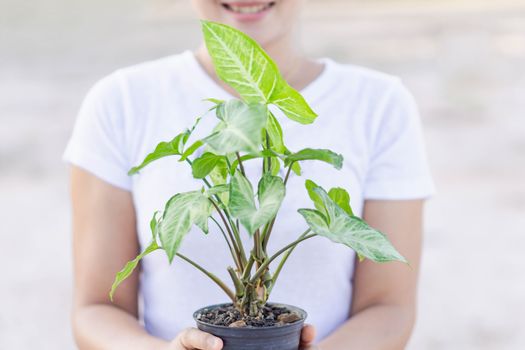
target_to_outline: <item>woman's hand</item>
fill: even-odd
[[[307,324],[302,328],[300,349],[303,350],[319,350],[319,348],[318,347],[313,345],[312,343],[315,338],[316,332],[315,327],[311,325]]]
[[[185,328],[169,345],[167,350],[192,350],[196,349],[201,350],[221,350],[223,347],[223,343],[221,339],[210,334],[202,331],[196,328]]]
[[[167,350],[192,350],[196,349],[201,350],[221,350],[223,346],[223,343],[221,339],[210,334],[194,328],[187,328],[180,333],[168,346]],[[315,328],[311,325],[305,325],[302,330],[301,337],[301,350],[314,350],[319,348],[312,345],[316,333]]]

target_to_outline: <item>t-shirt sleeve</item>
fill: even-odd
[[[434,194],[434,186],[427,160],[420,119],[419,112],[413,97],[400,81],[396,81],[380,106],[375,116],[377,121],[370,147],[370,161],[365,181],[364,192],[364,199],[402,200],[427,198]]]
[[[131,181],[127,173],[129,166],[128,158],[125,152],[125,134],[124,111],[117,73],[115,73],[98,82],[88,93],[83,102],[79,111],[73,132],[63,155],[63,160],[88,171],[108,183],[125,190],[131,190]]]

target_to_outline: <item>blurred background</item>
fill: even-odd
[[[416,96],[421,109],[429,156],[439,193],[428,203],[418,322],[409,349],[525,349],[525,264],[523,259],[525,242],[525,1],[423,0],[310,0],[304,15],[303,38],[305,49],[314,56],[329,56],[339,61],[363,65],[401,76]],[[97,80],[117,68],[196,47],[200,39],[199,29],[186,0],[45,0],[0,0],[0,264],[3,276],[0,280],[0,349],[74,349],[69,323],[72,279],[70,225],[66,168],[60,158],[72,128],[79,105],[88,88]]]

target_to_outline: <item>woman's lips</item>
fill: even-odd
[[[268,12],[275,4],[275,2],[223,2],[221,4],[225,10],[226,10],[231,14],[238,20],[243,21],[253,21],[258,20],[264,17]]]

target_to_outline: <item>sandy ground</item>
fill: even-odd
[[[310,2],[303,26],[306,49],[315,56],[330,56],[341,61],[361,64],[399,75],[414,92],[421,107],[429,154],[439,193],[428,205],[425,250],[422,272],[418,323],[409,349],[525,349],[525,284],[523,254],[525,242],[525,22],[525,1],[467,1],[431,2],[318,0]],[[82,2],[61,0],[33,1],[0,0],[0,263],[4,276],[0,285],[0,349],[74,349],[70,330],[71,274],[70,225],[65,168],[59,159],[72,127],[76,111],[85,92],[97,79],[118,67],[162,56],[196,46],[199,36],[197,24],[190,14],[186,0],[123,0]]]

